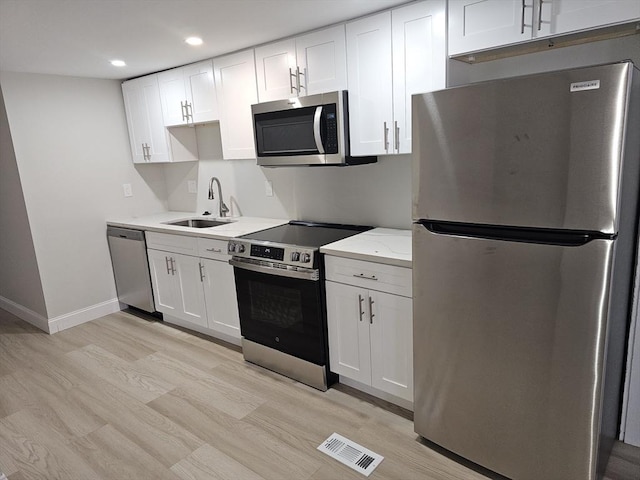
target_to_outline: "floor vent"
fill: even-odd
[[[367,476],[381,463],[384,457],[373,452],[350,440],[334,432],[330,437],[325,440],[317,449],[355,470]]]

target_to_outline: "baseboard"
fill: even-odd
[[[121,310],[120,304],[117,298],[116,298],[81,309],[49,319],[49,332],[52,334],[90,321]]]
[[[166,323],[176,325],[188,329],[193,330],[199,333],[219,339],[237,346],[241,346],[241,339],[229,335],[222,332],[216,331],[209,328],[198,325],[163,313],[163,321]]]
[[[4,309],[17,317],[46,332],[51,333],[48,319],[42,315],[4,297],[0,296],[0,308]]]
[[[394,404],[413,412],[413,402],[404,399],[359,382],[340,375],[338,382],[373,396]]]

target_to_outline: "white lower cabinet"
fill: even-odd
[[[240,331],[233,269],[228,263],[227,242],[223,240],[199,238],[148,232],[147,237],[148,255],[153,289],[157,310],[163,313],[166,322],[173,323],[234,342],[240,339]]]
[[[330,369],[335,373],[408,401],[413,402],[413,367],[411,269],[343,258],[326,256],[327,271],[326,294],[330,360]]]

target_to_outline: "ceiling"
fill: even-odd
[[[125,79],[209,58],[343,21],[402,4],[408,0],[0,0],[0,70],[113,79]],[[205,43],[199,47],[192,47],[184,43],[185,38],[194,35],[202,37]],[[123,59],[127,67],[117,68],[108,63],[113,59]]]

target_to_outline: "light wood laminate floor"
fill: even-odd
[[[409,413],[342,386],[322,392],[245,362],[238,349],[169,326],[121,312],[50,336],[0,309],[0,470],[11,480],[40,479],[116,480],[171,479],[196,480],[317,480],[366,478],[316,450],[317,446],[335,431],[386,457],[369,479],[480,480],[488,477],[433,450],[414,433]],[[638,480],[640,476],[640,449],[617,443],[607,474],[609,480]]]

